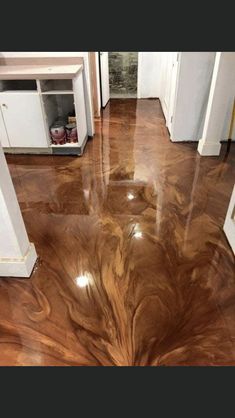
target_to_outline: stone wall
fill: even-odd
[[[109,71],[110,93],[111,97],[123,96],[132,97],[137,97],[137,76],[138,56],[138,52],[109,52]]]

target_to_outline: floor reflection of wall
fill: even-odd
[[[135,134],[136,126],[133,122],[135,116],[137,101],[132,99],[123,101],[115,100],[109,102],[103,112],[103,121],[100,125],[101,130],[99,133],[100,140],[102,141],[102,175],[106,191],[106,199],[105,206],[112,209],[115,200],[117,206],[114,214],[120,214],[123,210],[128,212],[129,206],[125,207],[128,200],[128,194],[134,193],[136,197],[143,188],[143,184],[136,185],[135,176]],[[123,114],[123,120],[121,124],[117,122],[121,106]],[[125,109],[129,108],[131,102],[132,111],[131,120]],[[140,207],[141,205],[141,196],[140,198]]]
[[[110,93],[112,98],[119,97],[137,97],[137,76],[138,56],[138,52],[109,52],[109,71]]]
[[[130,100],[132,108],[132,120],[131,124],[128,114],[123,120],[122,126],[117,126],[116,131],[116,135],[115,141],[111,142],[107,135],[107,141],[111,146],[109,155],[111,171],[110,170],[109,181],[123,181],[121,182],[134,180],[135,172],[135,155],[134,151],[135,143],[135,136],[136,126],[134,122],[135,121],[137,101],[133,100]],[[116,103],[112,102],[111,107],[112,105],[112,113],[114,108],[117,106],[117,110],[118,112],[119,101]],[[128,100],[124,105],[128,106]],[[112,118],[110,121],[111,125],[113,124]],[[114,132],[114,126],[111,126]]]

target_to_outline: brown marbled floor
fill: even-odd
[[[6,156],[30,238],[35,244],[40,259],[30,279],[0,279],[0,365],[235,365],[235,260],[222,229],[235,177],[235,146],[231,147],[229,155],[225,158],[225,144],[220,157],[200,157],[196,150],[197,144],[170,142],[158,100],[114,100],[105,109],[102,121],[96,123],[97,135],[88,144],[83,157],[41,156]],[[79,276],[85,276],[89,285],[81,288]]]

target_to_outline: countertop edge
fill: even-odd
[[[1,73],[1,68],[4,67],[10,67],[8,66],[1,65],[0,68],[0,80],[32,80],[39,79],[37,80],[50,79],[73,79],[83,71],[83,64],[79,64],[77,65],[72,65],[73,66],[77,66],[81,67],[75,72],[74,71],[65,73],[58,73],[54,72],[54,73],[49,72],[44,74],[36,73],[38,72],[32,73],[23,73],[17,74],[17,72],[15,73],[9,74],[5,73]],[[45,66],[35,65],[35,70],[39,67],[43,68],[58,67],[71,67],[71,65],[66,66],[67,65]],[[22,69],[22,64],[18,66]],[[32,67],[34,66],[29,66]]]

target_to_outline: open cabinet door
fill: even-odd
[[[224,226],[223,228],[227,238],[235,256],[235,185],[234,187],[227,212],[225,221]]]
[[[108,52],[101,52],[99,53],[100,61],[100,71],[101,91],[101,104],[103,108],[105,107],[108,102],[110,98],[109,79],[109,69],[108,56]]]

